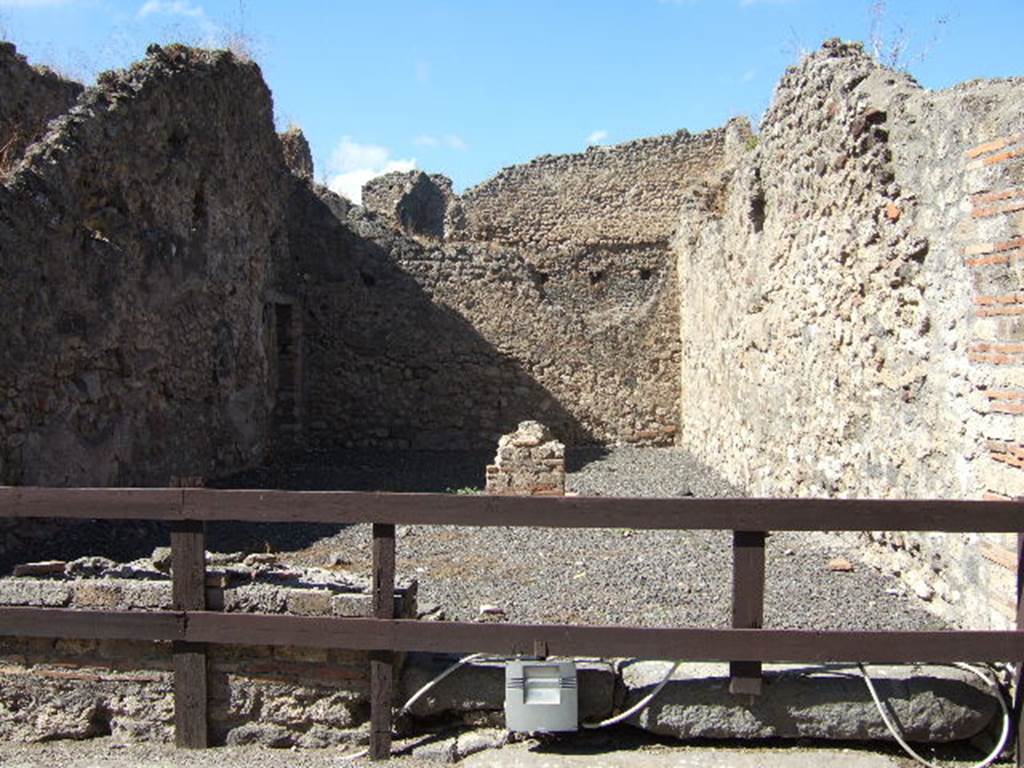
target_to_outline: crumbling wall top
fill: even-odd
[[[282,147],[285,164],[296,176],[307,181],[312,181],[314,177],[314,165],[310,146],[301,128],[293,125],[279,135]]]
[[[450,223],[451,239],[485,241],[532,248],[547,248],[573,244],[586,246],[615,244],[632,247],[666,243],[675,227],[681,200],[687,189],[708,175],[715,173],[723,154],[725,128],[694,134],[684,130],[673,134],[640,139],[610,147],[590,147],[583,153],[541,156],[525,164],[505,168],[493,178],[465,192],[458,201]]]
[[[49,121],[70,109],[84,88],[81,84],[66,79],[48,68],[31,66],[12,43],[0,42],[0,171],[5,171],[14,166],[29,145],[41,138]]]

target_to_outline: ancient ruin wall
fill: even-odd
[[[307,276],[295,287],[303,305],[306,354],[305,431],[314,444],[446,449],[493,448],[498,437],[531,417],[549,425],[560,439],[577,444],[609,441],[672,442],[675,432],[678,358],[673,348],[678,342],[674,323],[674,273],[649,254],[649,273],[609,264],[603,280],[593,281],[585,269],[574,271],[573,261],[554,264],[546,274],[513,248],[479,244],[425,243],[409,238],[356,210],[349,212],[329,193],[297,184],[288,219],[296,273]]]
[[[173,654],[170,642],[17,638],[7,637],[0,639],[0,737],[7,741],[33,742],[112,735],[117,740],[171,741],[173,737]],[[213,744],[321,747],[364,740],[369,711],[369,654],[363,651],[263,645],[208,646],[209,732]],[[283,564],[269,554],[208,553],[206,603],[211,610],[241,613],[360,617],[373,615],[369,580],[357,574]],[[19,565],[13,577],[0,579],[0,605],[111,611],[172,611],[169,547],[155,549],[153,557],[119,564],[102,557],[84,557],[66,563],[51,561]],[[396,618],[417,618],[416,581],[403,580],[396,588],[394,602]]]
[[[69,113],[55,121],[46,137],[29,149],[24,162],[0,185],[0,337],[0,481],[29,484],[167,484],[176,476],[205,476],[251,463],[263,454],[267,415],[266,355],[262,347],[263,297],[268,262],[284,247],[281,149],[273,129],[271,98],[255,65],[238,63],[230,54],[193,51],[178,46],[152,49],[148,58],[126,71],[104,74]]]
[[[687,190],[698,184],[720,164],[725,130],[719,129],[694,135],[684,130],[671,135],[647,138],[610,147],[594,146],[579,154],[539,157],[529,163],[507,168],[491,179],[464,193],[452,213],[448,235],[450,239],[493,242],[536,250],[562,245],[613,247],[621,252],[624,248],[666,245],[678,222],[678,212]]]
[[[990,460],[988,441],[996,432],[1008,444],[1020,441],[1018,422],[992,412],[992,389],[1015,391],[1016,360],[986,359],[977,339],[1014,339],[1019,331],[1012,317],[979,319],[974,310],[977,294],[1012,293],[1018,284],[1007,265],[982,275],[964,256],[989,241],[970,218],[970,194],[1005,190],[1010,182],[991,171],[972,170],[968,149],[1021,127],[1021,81],[970,83],[939,93],[924,92],[910,77],[881,68],[857,46],[832,41],[784,76],[756,144],[735,151],[721,192],[686,206],[677,243],[681,291],[683,444],[753,494],[776,495],[976,498],[987,492],[1020,494],[1019,468]],[[884,537],[901,559],[895,566],[939,613],[976,627],[1006,625],[1013,595],[1005,540],[931,534]]]
[[[693,136],[683,132],[562,157],[547,157],[508,170],[456,200],[446,179],[421,173],[392,174],[370,182],[364,190],[365,212],[331,214],[330,195],[304,200],[292,217],[290,241],[310,278],[303,287],[310,369],[306,408],[310,433],[320,440],[395,447],[492,448],[497,438],[525,419],[540,419],[567,443],[624,442],[672,445],[676,436],[679,352],[675,266],[668,244],[682,197],[720,173],[726,129]]]
[[[31,66],[24,57],[18,54],[14,45],[7,42],[0,42],[0,124],[0,173],[9,170],[21,157],[28,146],[42,137],[49,121],[68,110],[84,89],[82,85],[65,79],[49,69]]]

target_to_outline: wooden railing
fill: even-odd
[[[371,756],[376,760],[390,754],[393,701],[393,654],[407,651],[483,652],[507,655],[581,655],[730,662],[732,692],[755,695],[761,692],[761,662],[945,662],[962,660],[1016,663],[1024,662],[1024,632],[1017,631],[858,631],[762,629],[766,531],[901,531],[996,532],[1024,534],[1024,502],[779,499],[647,499],[460,496],[456,495],[191,489],[67,489],[0,487],[0,517],[164,520],[171,524],[173,611],[125,612],[16,607],[0,608],[0,635],[167,641],[173,642],[176,744],[187,747],[207,746],[206,644],[223,644],[331,647],[371,652]],[[733,607],[731,628],[656,628],[547,624],[484,624],[464,622],[423,622],[394,618],[395,524],[690,530],[733,530]],[[205,605],[205,521],[372,523],[374,618],[324,618],[212,612]],[[1020,694],[1015,695],[1015,723],[1021,724]],[[1018,608],[1022,569],[1018,566]]]

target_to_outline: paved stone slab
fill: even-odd
[[[820,768],[824,765],[833,765],[845,768],[900,768],[901,762],[887,755],[850,750],[812,749],[729,749],[689,747],[615,751],[602,754],[559,754],[531,751],[523,745],[474,754],[459,763],[466,768],[737,768]]]

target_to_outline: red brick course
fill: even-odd
[[[1024,134],[1017,134],[1004,137],[997,138],[977,146],[966,151],[966,157],[973,159],[983,155],[1000,150],[1024,140]]]

